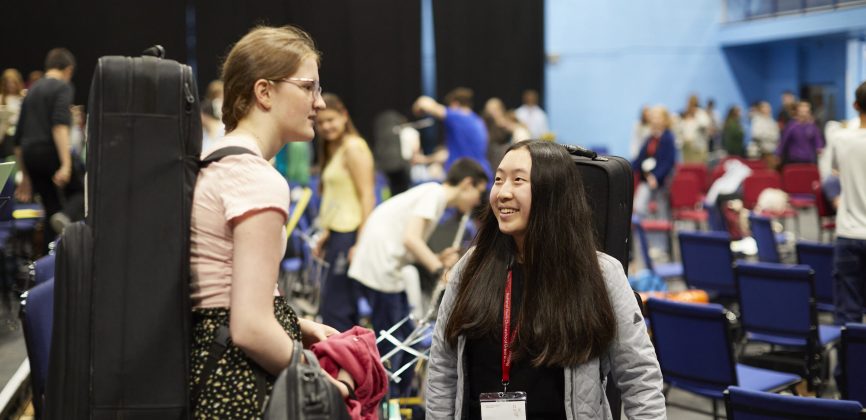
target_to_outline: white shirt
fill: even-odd
[[[544,110],[536,105],[531,106],[527,105],[523,105],[515,110],[515,115],[518,120],[527,127],[533,139],[539,139],[544,134],[549,132],[547,116]]]
[[[862,240],[866,240],[866,181],[866,164],[866,128],[850,128],[836,131],[831,149],[833,168],[838,169],[841,186],[840,202],[836,218],[836,232],[838,237]]]
[[[404,243],[405,234],[409,221],[414,217],[420,217],[430,222],[422,238],[425,242],[432,234],[446,207],[445,187],[437,183],[425,183],[393,197],[376,207],[367,219],[357,246],[347,275],[372,289],[387,293],[396,293],[404,291],[406,287],[401,268],[414,262],[414,256],[408,252]]]

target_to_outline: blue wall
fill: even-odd
[[[781,93],[786,90],[798,93],[802,84],[823,84],[837,88],[835,105],[837,118],[850,112],[846,92],[855,76],[846,78],[852,71],[848,38],[861,36],[866,23],[866,7],[732,24],[722,24],[722,4],[717,0],[660,0],[630,1],[546,0],[546,49],[551,59],[546,68],[546,104],[552,127],[561,142],[588,145],[606,145],[613,154],[626,156],[634,123],[643,104],[663,104],[676,113],[682,110],[689,94],[696,93],[703,104],[707,98],[716,98],[717,108],[722,117],[730,105],[745,106],[759,100],[769,100],[777,112]]]
[[[644,104],[662,104],[677,112],[683,109],[690,94],[698,94],[702,103],[709,97],[716,99],[717,109],[723,113],[730,105],[745,103],[737,81],[717,41],[722,6],[717,0],[651,0],[638,2],[621,0],[598,1],[578,0],[548,0],[546,4],[546,47],[548,54],[559,55],[559,62],[546,65],[546,104],[552,127],[561,142],[587,145],[606,144],[612,154],[627,156],[632,130],[640,109]]]

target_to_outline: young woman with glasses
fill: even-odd
[[[204,151],[204,157],[221,148],[234,146],[248,149],[249,154],[230,155],[202,169],[197,180],[193,202],[191,234],[191,291],[194,318],[191,369],[192,410],[194,418],[259,418],[262,414],[262,404],[277,374],[290,363],[295,339],[307,346],[337,332],[333,328],[298,318],[276,288],[279,267],[286,245],[285,225],[288,213],[289,193],[287,182],[268,162],[288,141],[311,141],[314,135],[315,116],[324,108],[318,74],[319,54],[310,36],[296,27],[256,27],[233,46],[223,66],[224,98],[221,114],[227,135],[211,150]],[[206,368],[217,336],[226,330],[227,326],[231,340],[213,368]],[[334,382],[345,397],[353,381],[344,371],[339,377],[347,384]]]

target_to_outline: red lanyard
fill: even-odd
[[[660,136],[652,136],[649,143],[648,142],[647,151],[647,156],[650,157],[654,157],[655,154],[660,141]]]
[[[512,278],[512,270],[509,269],[506,282],[505,288],[503,310],[503,323],[502,346],[502,385],[506,390],[509,383],[510,376],[511,360],[512,351],[511,346],[514,340],[515,331],[513,335],[510,331],[511,317]]]

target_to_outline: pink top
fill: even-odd
[[[191,295],[193,308],[229,307],[232,278],[233,233],[229,222],[254,210],[274,209],[287,218],[289,202],[289,189],[286,181],[262,156],[257,143],[250,137],[232,135],[221,140],[216,147],[203,153],[203,157],[222,147],[239,146],[248,149],[256,154],[230,155],[202,169],[198,175],[193,201],[191,224]],[[281,229],[283,238],[282,245],[284,254],[286,244],[286,229]],[[275,277],[275,296],[277,294]]]

